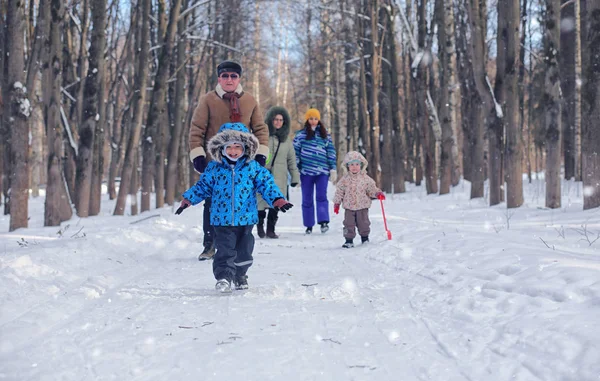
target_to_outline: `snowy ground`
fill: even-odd
[[[291,199],[297,206],[279,220],[280,240],[256,240],[254,265],[249,272],[250,290],[226,296],[216,294],[210,263],[195,260],[201,248],[201,206],[176,217],[170,207],[136,216],[113,217],[113,202],[103,202],[103,216],[81,219],[76,217],[59,227],[43,228],[43,198],[30,200],[30,228],[8,234],[8,217],[0,217],[0,380],[22,381],[33,380],[356,380],[589,381],[600,380],[600,239],[589,246],[583,230],[591,242],[600,235],[600,209],[582,212],[581,190],[573,183],[564,183],[563,209],[545,210],[542,183],[526,185],[526,206],[507,212],[504,205],[489,208],[484,200],[468,200],[469,186],[466,182],[445,196],[426,196],[422,188],[409,187],[408,192],[385,201],[393,241],[386,240],[378,203],[371,208],[372,243],[352,249],[342,249],[341,216],[332,215],[332,229],[325,235],[304,236],[301,224],[300,191],[293,188]]]

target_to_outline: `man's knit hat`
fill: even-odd
[[[221,62],[217,67],[217,74],[219,77],[222,73],[227,72],[232,72],[236,73],[241,76],[242,72],[242,68],[240,64],[238,62],[230,60],[228,60]]]
[[[305,114],[305,120],[307,120],[312,117],[314,117],[318,119],[319,120],[321,119],[320,114],[320,112],[315,108],[310,108]]]

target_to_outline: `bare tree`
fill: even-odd
[[[123,215],[124,213],[127,195],[131,190],[131,185],[135,182],[134,174],[136,158],[138,150],[139,141],[141,134],[142,122],[146,92],[145,90],[147,81],[148,71],[148,60],[149,48],[148,44],[149,28],[150,0],[141,0],[138,5],[140,12],[140,24],[139,38],[136,42],[139,53],[137,60],[137,65],[134,94],[133,99],[133,116],[130,125],[130,133],[127,139],[127,143],[123,165],[121,173],[121,181],[114,212],[115,215]],[[137,208],[137,204],[136,200],[132,200],[132,213],[134,212],[133,207]]]
[[[600,151],[600,129],[598,125],[600,117],[600,0],[587,0],[585,27],[585,59],[585,83],[582,94],[586,104],[582,142],[583,142],[582,157],[582,174],[584,189],[584,210],[599,207],[600,203]]]
[[[7,61],[8,71],[7,83],[8,89],[8,98],[6,102],[6,113],[9,119],[8,126],[12,132],[10,141],[11,147],[10,178],[11,176],[10,219],[9,230],[13,231],[19,228],[26,228],[28,224],[29,170],[28,150],[29,138],[29,118],[31,109],[27,94],[27,90],[24,86],[24,52],[23,35],[25,31],[24,2],[17,0],[9,0],[7,11],[7,50],[10,54]]]
[[[546,164],[545,182],[546,186],[546,207],[558,209],[561,205],[561,178],[560,174],[561,164],[561,106],[559,64],[558,60],[560,49],[560,0],[546,0],[545,19],[544,50],[545,74],[543,102],[544,112],[544,121]]]
[[[160,123],[162,116],[166,115],[167,110],[166,97],[168,73],[177,29],[177,19],[179,15],[181,0],[174,0],[169,15],[169,20],[163,46],[160,51],[160,57],[151,100],[148,110],[145,132],[145,138],[142,143],[143,149],[143,160],[141,210],[142,212],[150,209],[150,195],[152,188],[152,181],[155,176],[159,180],[155,186],[156,198],[156,208],[164,206],[164,154],[163,145],[166,127]]]
[[[486,51],[485,36],[486,32],[485,11],[485,4],[484,0],[469,0],[468,12],[471,35],[469,50],[471,62],[474,88],[472,93],[471,100],[474,107],[471,107],[470,124],[471,133],[469,143],[471,167],[471,198],[483,197],[484,193],[484,181],[485,177],[484,168],[484,145],[483,126],[485,125],[486,115],[489,115],[489,107],[479,107],[479,105],[489,106],[492,105],[493,100],[488,90],[486,70]]]
[[[506,22],[506,49],[504,69],[505,71],[505,103],[504,124],[506,131],[506,145],[505,149],[507,206],[509,208],[513,208],[521,206],[523,202],[523,191],[522,176],[523,172],[522,159],[522,148],[519,124],[519,99],[518,70],[525,64],[519,60],[520,53],[519,36],[519,17],[520,11],[519,4],[519,0],[510,0],[501,5],[505,8],[504,15]]]
[[[187,43],[182,33],[187,25],[188,16],[186,15],[179,19],[177,28],[179,35],[177,43],[176,68],[176,74],[173,125],[171,136],[168,145],[168,155],[166,177],[165,204],[174,205],[176,186],[179,172],[183,172],[185,167],[180,165],[179,156],[181,145],[181,136],[183,132],[183,125],[185,117],[185,104],[187,100],[185,89],[186,83],[186,73],[184,65],[186,64],[186,49]],[[182,7],[185,8],[188,2],[187,0],[183,0]]]
[[[67,189],[63,172],[62,160],[64,152],[63,131],[61,119],[61,93],[62,71],[62,51],[61,36],[65,10],[62,0],[51,0],[49,3],[51,16],[47,60],[48,69],[43,72],[46,79],[42,82],[49,88],[44,92],[45,96],[44,103],[46,107],[46,124],[48,151],[48,169],[45,208],[45,226],[58,226],[63,221],[70,219],[72,215],[71,201]],[[48,11],[42,9],[39,11]]]
[[[102,145],[94,144],[95,135],[104,128],[101,122],[105,119],[104,104],[104,90],[105,66],[104,53],[106,42],[105,34],[106,14],[106,0],[92,0],[91,6],[92,22],[92,30],[91,43],[88,58],[88,70],[84,86],[84,105],[82,111],[82,122],[79,128],[79,141],[77,161],[76,184],[76,208],[78,216],[87,217],[91,213],[90,203],[92,191],[93,160],[95,156],[94,147],[101,150]],[[103,134],[101,133],[97,136],[103,144]],[[96,186],[100,185],[98,181],[100,174],[96,174]],[[96,170],[101,173],[101,169],[96,165]],[[96,214],[98,207],[94,207]]]
[[[454,19],[454,9],[452,1],[436,0],[436,13],[438,16],[438,44],[440,51],[442,69],[440,83],[441,81],[440,98],[440,114],[442,134],[442,143],[440,169],[441,174],[440,183],[440,194],[446,194],[450,192],[450,186],[452,183],[452,171],[457,169],[453,166],[459,159],[455,156],[456,148],[456,139],[454,131],[456,130],[456,121],[454,117],[455,99],[455,94],[457,86],[455,74],[456,70],[455,32]]]

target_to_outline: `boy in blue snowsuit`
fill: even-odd
[[[233,283],[236,289],[248,289],[246,274],[253,261],[252,253],[254,246],[253,225],[258,222],[256,191],[260,193],[265,201],[276,209],[285,212],[293,206],[286,200],[275,183],[270,172],[254,160],[260,141],[241,123],[226,123],[221,126],[218,133],[208,142],[208,151],[214,160],[210,162],[196,184],[185,192],[180,207],[175,214],[179,214],[187,207],[198,204],[207,198],[212,198],[211,213],[211,223],[215,228],[215,235],[216,252],[213,259],[213,273],[217,280],[216,289],[222,292],[230,292]]]

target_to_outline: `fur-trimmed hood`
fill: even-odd
[[[248,161],[254,159],[257,153],[259,146],[259,141],[248,129],[243,123],[225,123],[220,128],[218,133],[208,141],[207,149],[212,158],[219,163],[223,163],[223,157],[222,150],[225,145],[230,142],[242,142],[245,147],[245,156],[248,156]]]
[[[361,171],[362,173],[366,173],[366,169],[368,165],[368,162],[364,156],[360,153],[356,151],[349,151],[345,156],[342,164],[345,169],[348,170],[348,163],[352,161],[359,160],[361,163]]]
[[[289,135],[290,129],[291,120],[290,116],[288,112],[284,107],[278,106],[274,106],[269,109],[266,114],[265,118],[265,122],[268,126],[270,136],[277,136],[280,142],[286,141]],[[284,120],[283,126],[278,130],[273,126],[273,118],[277,115],[282,115]]]

